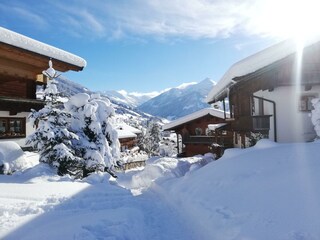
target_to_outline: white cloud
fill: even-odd
[[[145,93],[137,92],[133,92],[129,93],[129,95],[137,97],[147,96],[151,98],[155,97],[161,94],[163,92],[154,91],[152,92]]]
[[[47,24],[46,20],[38,15],[31,12],[25,9],[20,8],[16,7],[14,7],[11,12],[11,13],[17,15],[15,16],[19,16],[25,20],[32,22],[34,24],[42,26],[46,26]]]
[[[32,24],[33,27],[38,28],[43,28],[48,26],[48,23],[46,19],[39,14],[36,13],[23,4],[19,5],[14,3],[15,2],[9,2],[11,3],[3,4],[5,3],[0,3],[0,10],[2,13],[8,13],[7,20],[9,22],[11,18],[23,20],[23,22],[28,22],[26,23]],[[5,16],[5,14],[1,15]]]
[[[83,19],[86,24],[87,27],[91,29],[95,32],[97,33],[101,33],[105,32],[105,28],[103,24],[92,14],[85,10],[83,11],[78,12],[79,16]]]
[[[126,90],[118,90],[117,93],[118,91],[121,95],[125,96],[129,95],[128,94]]]
[[[184,1],[178,0],[157,0],[153,1],[131,0],[130,5],[108,5],[105,9],[112,18],[125,32],[129,32],[133,34],[144,35],[151,35],[161,37],[179,37],[202,38],[226,37],[233,33],[239,25],[247,20],[246,11],[249,5],[250,1],[215,1],[193,0]]]
[[[50,14],[47,20],[54,26],[60,25],[69,28],[71,34],[96,37],[106,36],[110,39],[118,39],[126,37],[134,38],[137,37],[151,36],[161,40],[172,37],[177,38],[182,38],[186,37],[195,39],[202,38],[226,37],[233,33],[247,18],[246,13],[249,5],[252,0],[244,0],[240,2],[236,0],[190,0],[186,1],[180,0],[149,0],[112,1],[94,0],[88,1],[70,0],[67,5],[64,0],[56,1],[44,1],[50,11]],[[32,11],[43,12],[43,4],[41,7],[36,5],[32,7]]]
[[[114,40],[125,38],[133,39],[148,36],[163,40],[170,38],[181,38],[204,39],[223,38],[237,33],[249,35],[268,36],[276,36],[283,35],[286,30],[295,30],[295,26],[288,26],[293,23],[297,24],[297,19],[307,19],[311,16],[317,16],[318,5],[316,0],[299,0],[295,1],[287,0],[176,0],[131,0],[115,1],[93,0],[89,1],[81,0],[69,0],[67,6],[64,0],[46,1],[40,6],[32,6],[28,11],[21,8],[14,10],[21,16],[25,16],[40,22],[42,18],[31,11],[43,13],[43,5],[47,4],[50,11],[46,20],[52,24],[58,22],[66,28],[70,28],[71,33],[86,37],[107,37]],[[300,10],[308,5],[303,16]]]

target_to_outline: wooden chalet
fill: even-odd
[[[233,65],[208,95],[207,102],[212,103],[219,101],[223,101],[225,107],[229,102],[230,114],[230,118],[226,120],[229,124],[234,136],[234,145],[238,147],[244,147],[249,146],[249,140],[251,133],[260,133],[272,140],[282,142],[312,141],[316,135],[311,121],[310,114],[312,107],[311,100],[320,96],[320,42],[316,40],[310,41],[299,49],[294,41],[288,40],[275,45],[249,57]]]
[[[204,154],[210,152],[214,152],[219,158],[226,147],[227,148],[232,147],[232,136],[226,128],[226,123],[225,118],[230,116],[224,112],[213,108],[206,108],[191,114],[183,117],[164,125],[162,129],[165,131],[174,131],[177,135],[177,140],[178,156],[185,156],[190,157],[199,154]],[[179,144],[181,141],[181,145]]]
[[[65,72],[69,70],[80,71],[85,67],[86,63],[83,59],[77,56],[59,49],[27,37],[4,28],[0,27],[0,141],[15,141],[21,146],[25,146],[25,137],[33,131],[33,126],[30,126],[27,118],[31,109],[39,110],[44,106],[43,101],[36,98],[36,89],[37,85],[42,85],[46,83],[46,78],[42,75],[42,71],[48,68],[48,63],[51,58],[56,71]]]
[[[120,143],[121,149],[122,152],[126,150],[129,150],[137,146],[137,141],[138,136],[142,134],[142,131],[136,128],[130,126],[124,123],[123,123],[116,125],[115,128],[118,134],[118,138]]]

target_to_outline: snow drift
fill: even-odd
[[[112,184],[108,184],[106,175],[91,175],[87,181],[74,181],[54,175],[41,165],[20,174],[16,173],[10,176],[0,176],[0,238],[9,239],[156,239],[166,239],[241,240],[318,240],[320,236],[320,190],[318,186],[320,181],[320,141],[309,143],[279,144],[266,140],[260,140],[255,147],[244,149],[228,149],[222,158],[204,165],[199,161],[201,157],[181,159],[169,158],[150,159],[145,168],[120,174],[117,180],[113,179]],[[125,187],[135,193],[143,193],[135,196],[125,189],[121,189],[117,184]]]

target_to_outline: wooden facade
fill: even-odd
[[[230,130],[234,132],[236,142],[240,137],[240,143],[235,143],[241,146],[248,146],[245,139],[249,137],[251,133],[261,133],[267,136],[270,134],[270,127],[272,124],[272,140],[278,141],[278,129],[279,120],[277,114],[286,114],[286,109],[283,111],[277,111],[278,106],[286,103],[288,107],[294,104],[287,96],[280,96],[275,97],[278,89],[288,89],[288,93],[294,95],[297,90],[297,86],[303,94],[299,97],[304,103],[299,103],[305,105],[309,104],[312,97],[318,97],[319,95],[317,88],[320,84],[320,44],[319,42],[304,48],[302,58],[298,59],[298,54],[294,53],[273,63],[246,75],[233,78],[233,84],[228,87],[229,102],[230,108],[230,119],[227,120],[230,124]],[[268,112],[264,109],[267,103],[270,106]],[[218,100],[223,100],[227,95],[221,95]],[[306,106],[305,109],[311,111],[310,106]],[[260,95],[257,93],[265,93]],[[295,116],[299,116],[298,112]],[[291,131],[295,131],[293,128]]]
[[[137,146],[137,137],[127,137],[125,138],[119,138],[120,145],[121,147],[121,151],[123,151],[127,149],[131,149],[136,146]]]
[[[67,63],[67,62],[52,58],[53,57],[44,55],[24,49],[1,42],[0,43],[0,73],[9,76],[17,77],[34,81],[37,79],[37,75],[42,73],[42,71],[48,68],[48,60],[52,59],[53,65],[56,71],[65,72],[70,70],[75,71],[80,71],[84,68],[73,64]]]
[[[117,132],[121,148],[121,151],[130,150],[135,147],[137,146],[138,141],[138,137],[141,136],[142,132],[138,129],[127,124],[122,122],[115,125],[115,128]]]
[[[169,131],[173,131],[177,134],[178,138],[178,143],[181,138],[182,144],[182,148],[178,146],[178,155],[188,157],[193,156],[199,154],[204,154],[210,152],[215,153],[219,158],[222,154],[224,149],[232,147],[232,136],[227,129],[217,129],[214,131],[209,131],[208,125],[212,124],[225,123],[225,119],[207,114],[197,118],[183,123],[177,126],[169,128],[164,127],[164,130]]]
[[[26,137],[33,127],[28,125],[27,117],[31,109],[39,110],[44,106],[44,102],[36,98],[36,91],[37,85],[41,85],[45,84],[46,80],[42,73],[42,71],[47,69],[50,58],[56,71],[63,72],[70,70],[77,71],[81,71],[85,65],[85,61],[77,56],[68,53],[64,51],[53,47],[10,31],[0,27],[0,114],[0,140],[6,139],[17,138],[21,139]],[[78,60],[73,63],[69,58],[67,61],[56,59],[50,55],[50,53],[63,56],[68,56]],[[18,144],[24,145],[24,141],[19,140]],[[17,46],[21,43],[24,47]],[[15,42],[16,38],[20,40]],[[23,123],[24,127],[19,125]]]

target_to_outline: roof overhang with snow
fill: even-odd
[[[125,130],[120,130],[118,129],[116,130],[118,134],[118,138],[120,139],[129,138],[136,138],[137,136],[137,135],[129,131]]]
[[[53,67],[60,72],[65,72],[70,70],[77,71],[81,71],[86,65],[86,61],[80,57],[60,49],[41,42],[4,28],[0,27],[0,74],[13,76],[35,80],[37,75],[42,73],[42,71],[48,68],[48,61],[52,58]]]
[[[136,128],[130,126],[124,123],[123,123],[115,125],[115,128],[118,134],[118,138],[120,139],[129,138],[137,138],[137,134],[141,134],[142,132],[142,131]]]
[[[175,120],[169,123],[165,124],[161,129],[165,131],[172,130],[175,128],[184,124],[192,121],[198,119],[207,115],[211,115],[211,116],[223,119],[225,118],[224,111],[212,108],[206,108],[185,116],[181,118]],[[226,113],[226,117],[229,117],[229,113]]]
[[[231,66],[227,72],[223,76],[217,84],[212,88],[207,97],[206,101],[210,104],[221,100],[228,96],[229,89],[235,84],[237,84],[238,79],[243,79],[242,77],[246,75],[253,74],[263,69],[267,69],[268,66],[273,64],[297,52],[297,42],[291,39],[279,43],[263,50],[240,61]],[[306,47],[315,43],[319,41],[320,37],[318,36],[310,39],[304,43],[303,47]]]

